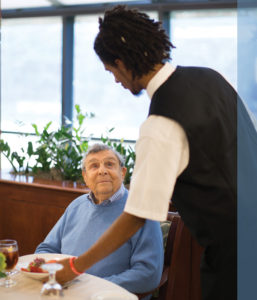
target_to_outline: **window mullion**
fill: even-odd
[[[73,59],[74,55],[73,56],[74,50],[74,17],[63,17],[63,31],[62,64],[62,125],[65,125],[65,119],[68,118],[72,123],[73,109],[73,67],[74,63]]]

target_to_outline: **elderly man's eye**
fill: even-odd
[[[94,169],[98,167],[98,165],[96,164],[91,164],[89,168],[92,169]]]

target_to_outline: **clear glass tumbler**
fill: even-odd
[[[18,251],[18,246],[17,241],[9,239],[4,239],[6,240],[0,240],[0,253],[5,257],[5,261],[4,265],[5,265],[4,271],[6,275],[5,280],[1,282],[1,286],[8,288],[13,286],[17,283],[16,282],[10,278],[10,274],[11,274],[18,261],[19,256]]]
[[[56,273],[57,271],[62,269],[64,267],[60,264],[56,263],[47,263],[49,264],[44,264],[40,267],[43,269],[49,272],[49,279],[43,286],[41,290],[41,295],[44,296],[51,296],[51,300],[53,298],[57,298],[57,299],[63,296],[63,291],[62,287],[56,280]]]

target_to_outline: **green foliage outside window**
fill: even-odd
[[[85,130],[84,125],[85,120],[94,117],[94,114],[82,113],[79,105],[75,105],[76,113],[76,122],[77,126],[62,126],[56,131],[51,131],[50,129],[52,122],[46,124],[41,133],[36,124],[32,124],[37,138],[34,149],[31,141],[28,142],[26,150],[22,147],[20,153],[12,152],[8,143],[3,140],[0,140],[0,152],[7,158],[11,165],[14,173],[28,174],[42,176],[53,179],[77,181],[83,181],[81,170],[81,163],[84,155],[88,148],[90,139],[83,136]],[[133,170],[135,159],[135,153],[131,146],[126,148],[123,144],[123,139],[118,142],[114,142],[108,137],[103,137],[102,135],[101,141],[111,146],[117,151],[124,156],[126,161],[125,165],[128,171],[124,183],[126,184],[130,182],[130,178]],[[110,132],[114,129],[112,128],[109,132]]]

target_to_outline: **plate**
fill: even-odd
[[[37,253],[39,254],[34,254],[26,255],[19,257],[19,260],[17,265],[16,268],[17,269],[25,276],[36,280],[43,280],[47,278],[48,277],[48,273],[42,273],[30,272],[22,271],[21,268],[27,268],[30,262],[31,262],[36,258],[44,258],[46,261],[51,260],[60,260],[66,258],[71,257],[71,255],[60,254],[56,253]]]
[[[26,275],[24,276],[37,280],[41,280],[39,281],[46,279],[48,277],[48,273],[43,273],[29,272],[20,270],[21,274]]]
[[[137,296],[132,294],[128,292],[122,291],[110,290],[106,290],[104,291],[98,292],[91,296],[91,300],[137,300],[138,298]]]

